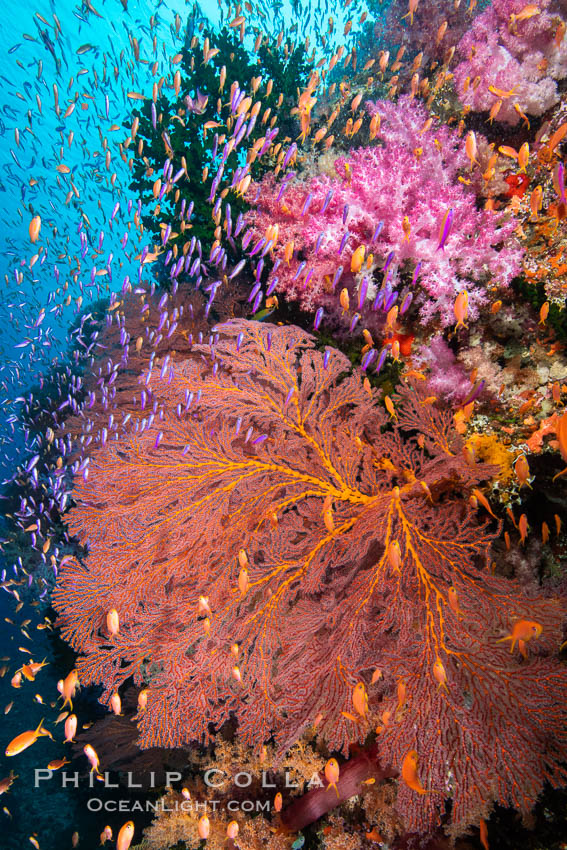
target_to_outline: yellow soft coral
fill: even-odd
[[[513,475],[513,464],[515,457],[514,453],[507,448],[498,438],[495,434],[487,434],[473,433],[465,444],[474,451],[476,459],[495,465],[499,467],[499,473],[495,476],[501,483],[506,484],[510,481]]]

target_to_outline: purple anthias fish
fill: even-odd
[[[449,208],[446,212],[440,227],[439,238],[439,242],[437,250],[444,249],[446,243],[450,233],[453,221],[453,209]]]
[[[458,407],[463,408],[469,404],[474,401],[479,397],[483,390],[485,385],[485,380],[481,380],[472,390],[462,403]]]
[[[208,96],[201,93],[199,89],[197,89],[196,98],[191,98],[190,96],[186,96],[185,100],[186,106],[188,111],[194,114],[203,114],[206,108],[208,101]]]

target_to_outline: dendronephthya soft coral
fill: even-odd
[[[279,184],[270,176],[251,189],[251,197],[256,197],[256,209],[247,215],[256,241],[277,225],[277,234],[272,256],[277,266],[267,282],[306,310],[323,310],[346,324],[356,322],[356,313],[371,330],[395,303],[400,307],[400,316],[410,300],[413,319],[447,328],[455,323],[453,307],[458,292],[468,290],[469,318],[476,319],[480,306],[488,301],[485,286],[506,287],[518,271],[522,251],[513,234],[515,225],[504,216],[478,209],[463,140],[455,131],[431,122],[425,108],[406,97],[395,103],[384,101],[366,104],[369,115],[379,115],[376,145],[356,149],[334,161],[336,176],[321,174],[304,181],[294,178]],[[338,296],[346,288],[349,298]]]
[[[567,21],[565,0],[542,0],[526,5],[525,0],[495,0],[476,20],[456,48],[463,61],[454,70],[457,91],[462,102],[475,111],[491,111],[496,119],[514,125],[519,122],[523,114],[537,116],[542,114],[559,100],[557,81],[567,77],[567,42],[564,37]]]

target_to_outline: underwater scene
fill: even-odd
[[[0,33],[0,704],[0,850],[129,850],[567,850],[567,0],[203,0],[18,0],[4,5]]]

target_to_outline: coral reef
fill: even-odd
[[[377,1],[218,4],[218,25],[195,3],[186,19],[159,3],[147,23],[122,0],[123,45],[71,37],[108,21],[86,0],[66,22],[33,17],[46,53],[1,112],[11,125],[4,190],[14,194],[15,226],[7,225],[2,315],[8,341],[0,368],[2,494],[1,586],[15,613],[5,618],[10,649],[1,670],[10,722],[19,725],[32,697],[48,727],[0,787],[31,788],[24,771],[58,741],[83,776],[113,773],[123,790],[130,770],[145,773],[143,797],[164,803],[142,840],[142,848],[207,845],[214,850],[367,850],[374,846],[438,850],[510,845],[559,849],[548,825],[561,829],[567,774],[566,561],[567,400],[566,0],[393,1],[385,11]],[[532,812],[537,831],[528,842],[515,837]],[[25,49],[22,42],[6,54],[25,73]],[[36,672],[46,645],[50,666],[35,685]],[[127,850],[133,826],[126,822],[116,843]],[[60,740],[73,711],[79,732]],[[27,837],[35,847],[49,847],[40,831]],[[42,89],[53,91],[53,118]],[[220,785],[203,778],[211,767]]]
[[[559,0],[541,0],[528,6],[521,0],[493,0],[486,10],[477,16],[457,46],[457,52],[463,60],[453,69],[458,94],[464,104],[474,111],[494,111],[497,120],[516,126],[523,118],[523,114],[540,116],[559,100],[557,82],[567,77],[567,43],[564,38],[566,20],[564,3]]]

